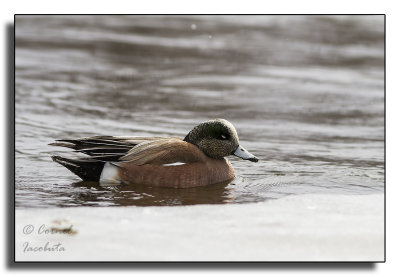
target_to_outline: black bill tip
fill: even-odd
[[[257,163],[259,160],[257,157],[253,157],[248,159],[249,161]]]

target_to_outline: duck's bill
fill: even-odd
[[[258,158],[246,150],[246,149],[239,145],[236,150],[231,154],[235,156],[236,156],[245,160],[248,160],[254,162],[258,162]]]

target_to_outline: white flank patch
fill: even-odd
[[[174,162],[176,163],[163,164],[163,166],[176,166],[183,165],[186,163],[178,162]]]
[[[118,172],[118,167],[108,162],[105,164],[100,177],[100,184],[119,184],[121,183]]]

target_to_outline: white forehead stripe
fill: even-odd
[[[216,120],[221,122],[227,126],[228,128],[232,132],[237,136],[237,133],[235,127],[228,121],[224,119],[216,119]]]

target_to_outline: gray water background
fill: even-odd
[[[341,194],[359,194],[382,193],[384,186],[384,16],[19,16],[15,20],[15,159],[15,182],[16,204],[17,208],[79,206],[162,205],[240,203],[264,201],[291,195],[314,193]],[[235,125],[243,146],[261,159],[257,164],[230,157],[238,178],[229,185],[184,189],[152,188],[139,186],[101,187],[96,184],[79,182],[79,178],[51,160],[50,155],[77,156],[64,149],[47,145],[55,139],[102,135],[147,136],[185,136],[197,123],[214,118],[225,118]]]

